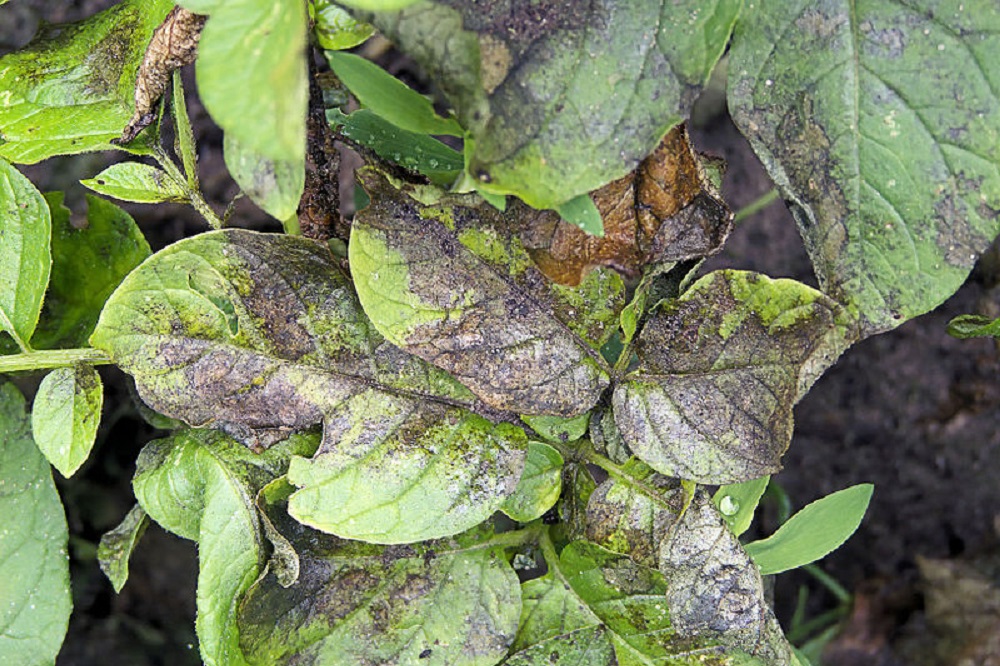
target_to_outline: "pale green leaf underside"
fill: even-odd
[[[98,548],[97,556],[100,567],[111,583],[117,594],[122,590],[128,578],[130,558],[141,537],[144,533],[149,523],[148,515],[138,503],[129,512],[118,526],[102,535]]]
[[[226,2],[186,3],[194,11],[208,11],[210,15],[200,38],[196,68],[198,88],[205,106],[217,124],[248,151],[276,161],[303,164],[306,145],[306,116],[308,101],[306,46],[307,17],[305,3],[294,0],[234,0]]]
[[[46,375],[39,386],[32,408],[32,429],[35,442],[52,465],[65,477],[71,477],[87,459],[95,441],[103,404],[103,387],[100,376],[92,366],[79,365],[74,367],[58,368]]]
[[[350,264],[362,306],[378,330],[397,346],[449,372],[490,406],[523,414],[575,416],[590,410],[609,381],[608,369],[598,350],[614,328],[625,292],[620,277],[611,271],[593,271],[578,289],[562,288],[547,282],[534,265],[517,235],[517,214],[501,214],[473,195],[451,196],[419,190],[401,191],[371,170],[362,176],[373,202],[354,219],[349,250]],[[424,197],[425,205],[411,197]]]
[[[304,190],[305,176],[305,156],[289,160],[280,160],[270,159],[246,146],[227,132],[224,137],[224,157],[228,170],[243,192],[253,200],[260,208],[280,221],[285,221],[296,214]]]
[[[51,269],[50,243],[51,219],[48,206],[33,184],[10,164],[0,158],[0,331],[5,331],[24,345],[28,343],[37,325]]]
[[[635,455],[663,474],[710,484],[733,483],[776,472],[792,435],[792,409],[796,401],[846,347],[846,322],[837,305],[815,290],[791,280],[772,280],[758,274],[736,271],[718,271],[700,279],[680,299],[664,302],[653,312],[636,345],[639,363],[616,388],[613,397],[614,417],[624,439]]]
[[[78,24],[65,26],[53,37],[47,38],[46,33],[26,48],[0,58],[0,90],[5,91],[0,106],[0,156],[19,163],[35,163],[51,156],[117,148],[109,142],[119,136],[133,113],[136,75],[152,32],[173,5],[169,0],[127,0]],[[128,147],[133,152],[151,152],[144,137]]]
[[[537,5],[529,0],[488,4],[457,1],[423,3],[396,13],[376,14],[371,20],[404,50],[421,62],[454,106],[460,121],[471,133],[468,172],[489,192],[517,195],[536,208],[552,208],[626,174],[655,147],[666,131],[687,116],[689,109],[726,45],[741,4],[740,0],[626,3],[603,0],[591,3]]]
[[[794,515],[772,535],[765,539],[747,544],[746,550],[764,575],[777,574],[821,559],[844,543],[857,529],[863,519],[873,492],[872,484],[860,484],[831,494],[812,502]]]
[[[72,605],[70,593],[67,547],[68,533],[61,502],[52,479],[50,466],[33,443],[24,398],[12,384],[2,382],[0,390],[0,517],[0,619],[0,663],[12,666],[34,666],[40,663],[54,663],[65,634]]]
[[[138,162],[123,162],[112,165],[91,179],[82,180],[81,184],[98,193],[121,200],[140,203],[183,202],[189,199],[183,184],[175,182],[168,174],[158,167]]]
[[[278,666],[291,663],[346,664],[425,664],[467,666],[493,666],[513,642],[521,605],[519,580],[500,549],[475,540],[462,546],[445,540],[411,547],[380,547],[342,541],[313,532],[286,519],[276,523],[300,554],[301,570],[298,584],[284,589],[273,576],[266,576],[251,589],[241,608],[240,625],[244,649],[254,663]]]
[[[557,450],[547,444],[531,441],[528,445],[528,450],[523,472],[514,492],[501,506],[501,510],[510,517],[520,522],[529,522],[542,516],[556,503],[561,493],[561,481],[563,458]]]
[[[729,96],[732,114],[792,206],[823,289],[861,315],[859,336],[886,330],[935,307],[956,290],[1000,227],[1000,14],[993,0],[848,1],[765,0],[746,13],[739,25],[731,54]]]

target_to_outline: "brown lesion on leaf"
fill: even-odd
[[[512,65],[512,55],[504,42],[489,34],[479,35],[480,61],[480,74],[481,84],[486,94],[492,94],[505,79]]]
[[[175,7],[153,33],[137,75],[134,97],[135,111],[119,138],[111,142],[118,144],[127,144],[155,119],[155,106],[168,87],[173,71],[194,61],[202,29],[207,17],[193,13],[181,7]]]
[[[654,152],[631,173],[591,193],[591,197],[603,217],[605,234],[602,238],[595,237],[564,221],[553,211],[533,211],[525,207],[522,215],[529,220],[522,238],[533,259],[543,273],[558,283],[576,287],[590,270],[599,266],[610,266],[629,278],[637,278],[647,264],[684,260],[707,256],[719,250],[732,228],[732,214],[708,178],[702,158],[692,149],[685,127],[681,124],[669,132]]]

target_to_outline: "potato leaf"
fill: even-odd
[[[128,579],[130,557],[149,524],[148,515],[138,503],[129,512],[118,526],[103,535],[99,543],[97,556],[100,567],[111,583],[116,593],[120,593]]]
[[[858,528],[868,507],[874,488],[872,484],[859,484],[823,497],[811,503],[795,514],[770,537],[746,545],[746,550],[764,575],[776,574],[808,564],[824,557],[842,545]]]
[[[183,183],[177,183],[168,174],[158,167],[138,162],[123,162],[112,165],[93,178],[82,180],[81,184],[98,193],[125,201],[141,203],[174,202],[185,202],[190,200]]]
[[[81,347],[85,345],[96,324],[105,302],[124,277],[151,254],[148,243],[131,216],[114,204],[96,196],[86,195],[87,209],[86,225],[78,227],[71,222],[70,212],[63,204],[63,193],[56,192],[44,195],[52,218],[52,262],[51,277],[38,326],[31,340],[32,347],[40,349]]]
[[[313,29],[316,41],[320,48],[328,50],[341,50],[355,47],[367,40],[374,32],[374,27],[368,24],[357,21],[343,8],[329,0],[314,0],[310,5],[310,15],[314,22]]]
[[[768,486],[770,476],[765,476],[749,481],[721,486],[713,496],[713,501],[736,536],[740,536],[749,528],[760,500]]]
[[[278,666],[293,663],[422,664],[454,664],[458,666],[490,666],[499,660],[514,639],[521,604],[518,580],[499,545],[492,545],[488,534],[463,535],[460,540],[439,541],[413,546],[382,547],[328,537],[276,515],[275,522],[300,554],[301,570],[298,583],[286,589],[272,575],[265,576],[254,585],[240,607],[239,625],[244,650],[252,663]]]
[[[948,324],[948,333],[953,336],[958,338],[987,337],[1000,337],[1000,318],[994,319],[980,315],[961,315],[951,320]]]
[[[460,123],[470,132],[468,173],[487,191],[518,196],[536,208],[552,209],[626,174],[655,147],[666,131],[683,119],[724,50],[741,4],[739,0],[621,3],[606,1],[571,5],[517,0],[507,3],[427,2],[399,11],[363,15],[424,66],[454,106]]]
[[[260,208],[280,221],[285,221],[296,214],[305,186],[305,161],[271,159],[249,148],[227,132],[223,142],[224,157],[228,170],[243,192],[253,200]]]
[[[735,271],[719,271],[702,278],[677,300],[662,302],[650,317],[636,343],[638,366],[616,387],[613,399],[614,417],[625,441],[634,454],[661,473],[708,484],[734,483],[776,472],[792,435],[792,407],[803,393],[846,347],[846,318],[836,304],[815,290],[791,280],[773,280],[757,274]]]
[[[46,375],[39,386],[32,409],[32,432],[36,443],[48,460],[66,478],[71,477],[88,458],[95,441],[103,404],[103,386],[100,376],[91,365],[78,365],[73,367],[57,368]]]
[[[10,334],[22,349],[26,348],[38,322],[44,294],[49,281],[51,266],[50,241],[51,217],[44,199],[27,178],[5,160],[0,160],[0,263],[0,330]]]
[[[365,317],[347,279],[324,246],[303,238],[227,229],[184,240],[158,253],[130,275],[108,302],[92,341],[135,377],[140,395],[156,410],[194,425],[215,425],[236,434],[256,449],[264,448],[284,433],[324,422],[323,444],[312,460],[294,460],[289,477],[301,490],[290,499],[291,511],[302,521],[345,537],[396,543],[454,534],[481,522],[513,492],[522,469],[527,441],[523,431],[509,424],[496,425],[482,415],[500,418],[446,374],[385,342]]]
[[[0,144],[0,156],[18,163],[34,163],[53,156],[117,148],[110,142],[119,136],[134,110],[133,94],[138,70],[151,35],[174,4],[169,0],[126,0],[80,23],[43,30],[28,47],[0,58],[0,90],[5,91],[0,103],[0,133],[5,141]],[[155,136],[139,139],[123,149],[140,154],[150,154]]]
[[[68,532],[60,498],[52,479],[51,468],[33,442],[24,398],[11,383],[0,383],[0,512],[3,517],[0,529],[0,631],[0,662],[14,666],[54,663],[65,635],[72,605],[70,591],[67,546]]]
[[[564,459],[557,450],[547,444],[531,441],[529,444],[523,473],[513,494],[507,498],[501,508],[503,512],[513,519],[520,522],[529,522],[542,516],[556,503],[561,493],[561,476]]]
[[[237,666],[247,663],[240,650],[236,617],[238,601],[256,579],[263,564],[262,537],[254,503],[257,491],[283,471],[291,454],[305,452],[315,447],[315,441],[305,437],[294,437],[262,454],[254,454],[223,434],[207,430],[185,430],[169,438],[153,441],[144,448],[138,460],[133,485],[137,499],[149,516],[167,530],[199,544],[199,566],[196,628],[203,660],[210,666]]]
[[[416,189],[408,193],[397,189],[373,170],[362,176],[373,202],[355,217],[349,248],[350,264],[362,306],[380,332],[394,344],[449,372],[491,406],[524,414],[573,416],[588,412],[609,382],[608,369],[598,350],[614,330],[623,297],[622,279],[611,271],[596,271],[577,289],[551,284],[538,272],[517,236],[519,217],[500,214],[473,195],[448,196]],[[425,197],[426,205],[412,197]]]
[[[1000,231],[1000,93],[1000,14],[991,0],[954,3],[932,0],[914,2],[765,0],[746,13],[735,35],[729,67],[729,103],[734,118],[792,206],[821,284],[825,292],[860,314],[858,337],[890,329],[937,306],[963,283],[976,259]]]

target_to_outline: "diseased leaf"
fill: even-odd
[[[770,479],[768,475],[754,480],[721,486],[713,496],[713,502],[719,510],[735,536],[740,536],[748,529],[752,521],[760,499],[767,488]]]
[[[0,663],[13,666],[33,666],[40,663],[54,663],[65,635],[72,605],[67,550],[68,530],[59,496],[52,479],[50,466],[32,441],[24,398],[13,384],[0,383],[0,517],[0,600]]]
[[[120,593],[128,579],[130,557],[149,524],[148,515],[139,504],[136,504],[117,527],[102,536],[98,548],[97,556],[100,567],[111,583],[116,593]]]
[[[629,278],[637,278],[648,264],[663,264],[707,256],[719,250],[732,228],[733,216],[706,174],[703,159],[691,147],[685,127],[681,125],[671,130],[653,153],[643,160],[635,170],[591,193],[590,197],[603,219],[604,237],[598,238],[584,233],[546,211],[524,211],[530,220],[524,239],[532,257],[545,275],[562,284],[575,285],[593,268],[602,265],[614,268]]]
[[[240,187],[260,208],[280,221],[284,221],[295,215],[304,190],[305,180],[305,155],[301,159],[283,160],[273,160],[247,147],[229,133],[225,133],[223,142],[224,158],[228,169],[234,180]]]
[[[78,365],[73,367],[57,368],[46,375],[39,386],[32,408],[32,430],[34,439],[39,448],[49,461],[66,478],[71,477],[88,458],[95,441],[103,404],[103,387],[100,376],[91,365]]]
[[[130,143],[141,131],[155,120],[155,106],[169,85],[173,72],[195,60],[199,37],[207,17],[195,14],[181,7],[174,7],[154,31],[147,47],[137,75],[134,94],[134,112],[119,138],[111,142],[118,144]]]
[[[874,487],[870,484],[859,484],[823,497],[811,503],[795,514],[770,537],[746,545],[746,552],[751,556],[763,575],[777,574],[818,560],[840,547],[858,528],[867,509]]]
[[[501,507],[502,511],[514,520],[524,523],[537,519],[547,512],[556,503],[561,493],[561,476],[564,459],[557,450],[547,444],[531,441],[529,444],[523,473],[513,494],[506,499]]]
[[[684,118],[726,45],[741,3],[737,0],[630,3],[537,3],[526,0],[489,4],[455,1],[425,3],[397,12],[363,16],[422,64],[454,106],[460,123],[470,132],[468,172],[487,191],[518,196],[536,208],[551,209],[625,175],[655,147],[666,131]]]
[[[490,544],[490,534],[463,535],[460,541],[442,541],[403,547],[382,547],[328,537],[275,514],[279,527],[301,555],[301,571],[298,583],[288,589],[281,587],[273,576],[265,576],[254,585],[241,605],[239,623],[243,649],[252,663],[281,666],[289,663],[418,664],[492,665],[498,661],[513,641],[521,605],[519,582],[499,545]]]
[[[156,410],[194,425],[213,425],[237,434],[255,448],[264,448],[283,433],[325,422],[323,443],[313,460],[294,460],[289,479],[301,489],[289,502],[296,518],[344,537],[390,542],[413,541],[456,533],[483,521],[513,492],[522,471],[526,436],[518,427],[494,424],[479,414],[500,418],[446,374],[386,343],[364,316],[348,281],[325,246],[302,238],[226,229],[188,239],[161,251],[128,277],[106,306],[92,341],[135,377],[140,395]]]
[[[1000,15],[990,0],[956,3],[933,0],[898,2],[827,0],[820,2],[762,1],[740,23],[731,52],[729,98],[731,113],[793,208],[823,290],[859,314],[859,337],[887,330],[938,305],[962,284],[980,252],[994,239],[1000,226],[1000,74],[995,64],[1000,56]]]
[[[0,103],[0,156],[18,163],[34,163],[55,155],[71,154],[116,148],[110,141],[118,136],[134,110],[133,94],[139,65],[152,33],[174,4],[169,0],[126,0],[80,23],[44,29],[28,47],[0,58],[0,90],[5,91]],[[155,136],[122,148],[138,154],[150,154]]]
[[[331,68],[343,83],[358,99],[361,104],[396,127],[408,132],[427,135],[435,134],[461,136],[463,130],[454,119],[446,119],[437,115],[430,101],[376,65],[354,54],[337,52],[327,52],[326,56]]]
[[[199,0],[186,0],[180,3],[194,12],[210,14],[202,32],[196,65],[198,89],[206,108],[217,124],[246,150],[272,160],[299,164],[304,160],[308,95],[306,52],[307,17],[305,3],[298,0],[231,0],[226,2]]]
[[[586,512],[589,499],[597,484],[592,474],[585,464],[573,462],[568,462],[563,466],[562,483],[562,492],[557,507],[562,535],[566,541],[571,541],[585,536],[587,525],[587,517]]]
[[[310,14],[314,21],[313,30],[317,43],[321,48],[329,50],[338,50],[349,49],[359,45],[368,39],[374,32],[374,27],[368,24],[357,21],[343,8],[329,0],[314,0],[310,5]]]
[[[451,195],[419,188],[401,192],[373,170],[361,175],[373,203],[355,216],[349,248],[350,266],[362,305],[375,326],[392,343],[449,372],[491,406],[524,414],[573,416],[588,412],[609,382],[608,369],[598,350],[614,330],[624,294],[620,277],[609,271],[594,272],[577,290],[549,283],[534,267],[518,237],[519,216],[499,213],[473,195]],[[423,197],[426,205],[412,197]]]
[[[794,658],[775,617],[765,600],[761,575],[706,494],[699,489],[690,505],[660,545],[658,557],[659,567],[667,582],[666,597],[674,627],[680,635],[716,640],[729,647],[745,651],[769,664],[790,664]]]
[[[254,454],[221,433],[205,430],[185,430],[169,438],[153,441],[145,447],[139,457],[133,485],[138,502],[149,516],[167,530],[199,544],[199,566],[196,627],[202,659],[210,666],[233,666],[247,663],[239,647],[239,631],[236,623],[237,603],[257,577],[263,563],[262,541],[254,501],[257,491],[283,471],[290,455],[304,453],[315,446],[315,438],[295,436],[261,454]]]
[[[522,609],[518,632],[510,651],[515,654],[526,650],[532,646],[549,644],[551,639],[573,633],[581,629],[599,627],[600,620],[561,577],[557,575],[558,568],[552,567],[545,575],[522,583]],[[604,639],[608,655],[614,654],[609,639]],[[519,659],[527,659],[529,655],[521,655]],[[604,664],[608,661],[594,662]]]
[[[533,644],[514,654],[501,663],[505,666],[617,666],[616,656],[606,628],[598,624],[557,635],[547,640]]]
[[[758,274],[736,271],[719,271],[702,278],[677,300],[662,302],[649,318],[635,346],[639,364],[616,388],[613,398],[614,418],[630,450],[660,473],[708,484],[726,484],[754,478],[780,470],[780,459],[791,439],[793,405],[847,346],[847,319],[837,305],[817,291],[791,280],[772,280]]]
[[[576,417],[566,418],[551,416],[522,416],[522,420],[546,440],[554,442],[565,443],[580,439],[586,434],[590,418],[590,412]]]
[[[444,186],[450,186],[460,176],[464,162],[461,154],[431,136],[402,130],[367,109],[361,109],[346,116],[335,108],[326,113],[332,122],[340,126],[341,133],[346,137],[374,150],[376,154],[386,160],[427,176],[431,182]]]
[[[151,254],[149,245],[133,219],[119,207],[96,196],[87,195],[87,225],[79,228],[71,222],[70,212],[63,204],[63,193],[57,192],[44,195],[52,218],[52,272],[38,327],[30,342],[37,349],[85,347],[107,299],[125,276]]]
[[[994,319],[980,315],[961,315],[951,320],[948,324],[948,333],[953,336],[958,338],[987,337],[1000,337],[1000,318]]]
[[[85,186],[98,193],[125,201],[144,203],[171,202],[187,202],[189,197],[183,185],[174,181],[168,174],[158,167],[137,162],[123,162],[112,165],[93,178],[79,181]]]
[[[29,340],[36,329],[51,268],[50,240],[51,222],[49,210],[42,196],[30,181],[6,161],[0,159],[0,286],[0,330],[11,335],[22,350],[26,349]]]

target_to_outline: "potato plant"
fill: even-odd
[[[935,308],[957,289],[998,232],[1000,202],[1000,16],[990,0],[592,2],[352,0],[125,0],[79,24],[44,31],[28,47],[0,58],[0,373],[46,372],[30,410],[13,382],[0,383],[0,662],[50,664],[58,653],[71,609],[63,511],[49,466],[71,477],[89,457],[103,405],[100,365],[115,364],[130,375],[149,418],[172,433],[144,446],[133,482],[137,505],[100,544],[98,560],[117,591],[127,582],[129,556],[150,522],[199,545],[196,631],[203,662],[220,666],[248,664],[804,664],[766,602],[762,577],[815,561],[837,547],[858,527],[872,486],[851,487],[806,507],[766,540],[741,543],[762,493],[791,441],[793,406],[848,346]],[[692,150],[682,123],[722,57],[726,57],[729,113],[761,159],[797,221],[821,288],[741,270],[699,271],[702,259],[722,247],[734,221],[717,185],[720,165]],[[200,189],[197,152],[178,68],[193,60],[201,100],[225,134],[225,164],[246,195],[285,226],[283,235],[246,231],[207,202]],[[14,165],[109,149],[129,156],[89,179],[87,226],[72,225],[60,192],[42,194]],[[152,253],[132,218],[107,198],[146,203],[187,202],[201,213],[210,229]],[[378,31],[421,65],[440,96],[435,104],[348,50]],[[339,216],[337,140],[361,153],[368,164],[356,174],[363,206],[348,221]],[[316,73],[320,54],[337,79]]]

